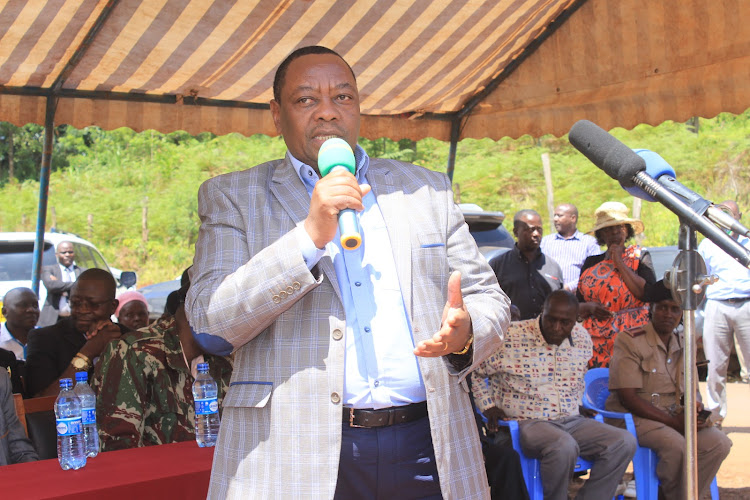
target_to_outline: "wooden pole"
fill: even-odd
[[[633,200],[633,218],[641,219],[642,203],[642,199],[634,197]],[[641,245],[644,238],[644,234],[642,233],[635,236],[636,244]]]
[[[554,197],[550,164],[549,154],[545,152],[541,156],[542,161],[547,194],[547,206],[550,223],[550,234],[554,233]]]

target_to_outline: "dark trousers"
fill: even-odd
[[[377,428],[352,428],[344,424],[342,436],[342,444],[335,496],[335,500],[349,500],[442,499],[433,445],[430,432],[429,418],[425,417],[416,421]]]
[[[485,466],[491,491],[491,500],[529,500],[527,488],[524,479],[519,455],[512,447],[501,442],[494,442],[490,438],[482,440],[482,449],[485,459]]]

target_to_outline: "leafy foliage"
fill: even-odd
[[[194,137],[182,131],[166,134],[150,131],[139,133],[123,128],[108,132],[94,127],[78,130],[62,125],[55,130],[55,145],[52,161],[47,226],[81,235],[95,243],[114,267],[139,272],[139,286],[175,278],[191,263],[199,226],[196,190],[205,179],[225,173],[243,169],[283,156],[287,150],[281,137],[200,134]],[[614,181],[590,163],[563,138],[548,136],[536,139],[527,136],[516,140],[506,138],[499,141],[466,139],[459,144],[454,179],[455,189],[462,202],[476,203],[485,209],[505,211],[509,228],[514,211],[531,207],[547,217],[547,197],[540,154],[550,154],[555,203],[571,202],[579,206],[579,228],[585,231],[592,227],[594,209],[604,201],[617,200],[632,206],[632,198]],[[750,206],[750,171],[745,168],[750,158],[750,111],[738,116],[723,114],[711,119],[701,119],[698,135],[681,123],[667,122],[657,127],[639,126],[630,131],[616,128],[612,133],[629,146],[646,148],[660,153],[676,170],[682,183],[713,200],[736,199],[742,208]],[[5,201],[0,207],[0,231],[35,230],[39,169],[43,129],[35,124],[19,127],[0,122],[0,191]],[[430,138],[418,142],[360,139],[360,144],[373,156],[409,161],[437,171],[446,171],[449,144]],[[659,204],[643,203],[641,217],[647,227],[643,244],[650,246],[677,244],[678,219]],[[9,134],[13,134],[14,179],[8,179]],[[144,207],[147,207],[148,236],[144,242],[142,226]]]

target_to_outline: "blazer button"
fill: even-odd
[[[334,329],[332,333],[332,338],[337,341],[342,339],[343,338],[343,334],[342,330],[338,329]]]
[[[338,404],[341,402],[341,398],[339,394],[335,392],[331,394],[331,400],[333,404]]]
[[[281,299],[283,299],[287,297],[287,294],[284,290],[280,291],[278,295],[279,295]]]
[[[292,286],[288,286],[286,289],[286,293],[289,295],[290,295],[294,292],[294,288]]]
[[[281,302],[281,297],[278,295],[273,295],[272,299],[274,303],[278,304],[279,303]]]
[[[295,281],[292,286],[293,286],[294,290],[299,290],[301,288],[301,284],[299,282]]]

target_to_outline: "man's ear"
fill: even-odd
[[[113,305],[112,312],[110,315],[110,316],[115,314],[114,313],[119,305],[119,300],[117,299],[113,299]]]
[[[280,105],[274,98],[270,102],[270,109],[275,126],[278,133],[282,135],[280,120]]]

